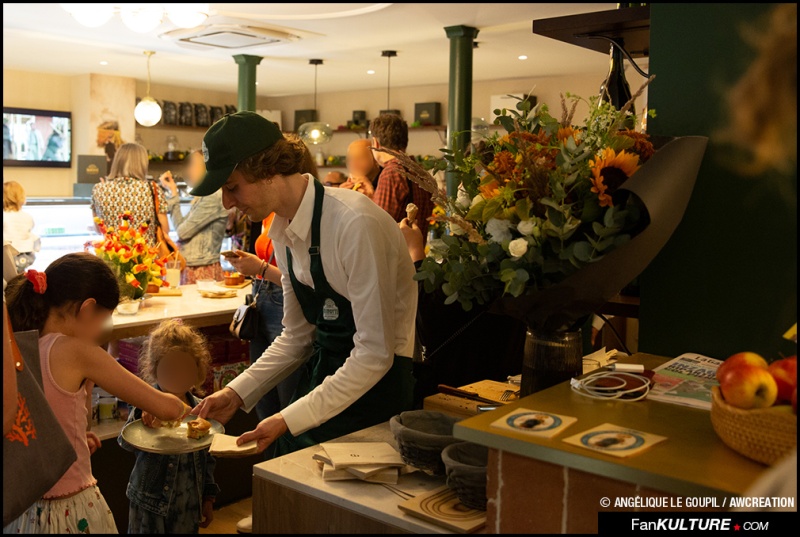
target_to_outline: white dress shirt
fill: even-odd
[[[321,217],[320,250],[324,274],[330,286],[351,303],[355,323],[354,348],[342,367],[307,395],[280,411],[290,432],[296,436],[320,425],[344,410],[375,385],[391,367],[395,355],[412,357],[418,287],[413,278],[415,270],[402,234],[392,217],[361,193],[326,187]],[[295,217],[291,222],[276,215],[268,235],[274,242],[277,261],[282,274],[284,301],[283,332],[254,364],[227,385],[243,399],[245,410],[249,412],[259,399],[311,356],[316,327],[307,321],[293,290],[287,267],[286,245],[291,249],[294,274],[298,281],[314,288],[310,265],[311,227],[315,196],[314,179],[307,174],[308,185]]]

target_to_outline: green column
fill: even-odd
[[[238,111],[255,111],[256,107],[256,67],[261,61],[263,57],[242,54],[233,56],[235,62],[239,65],[238,78]]]
[[[448,148],[454,150],[465,150],[469,144],[472,110],[473,42],[480,31],[473,27],[459,25],[444,28],[447,36],[450,40],[449,98],[448,111],[448,128],[447,132]],[[458,180],[454,172],[446,172],[447,195],[455,195],[458,187]]]

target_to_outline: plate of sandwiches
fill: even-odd
[[[140,419],[126,425],[121,432],[122,438],[134,447],[143,451],[159,454],[181,454],[194,452],[209,448],[214,434],[221,434],[225,432],[224,426],[216,420],[202,418],[190,415],[181,420],[177,420],[170,422],[162,422],[162,426],[157,428],[146,427]]]

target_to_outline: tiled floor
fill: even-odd
[[[250,515],[252,510],[252,498],[250,497],[214,510],[214,518],[209,527],[200,529],[200,534],[237,534],[236,525],[238,521],[245,517]]]

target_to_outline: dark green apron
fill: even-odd
[[[325,187],[315,180],[315,201],[311,232],[310,270],[314,284],[312,288],[298,281],[293,271],[291,250],[286,249],[289,274],[294,292],[308,322],[316,326],[316,336],[312,357],[305,363],[292,403],[306,395],[322,383],[326,377],[333,375],[343,365],[353,349],[356,329],[350,302],[331,288],[325,276],[320,251],[320,224]],[[288,432],[277,440],[276,457],[354,432],[389,420],[392,416],[412,408],[414,379],[412,373],[412,359],[395,355],[392,367],[377,384],[343,411],[319,426],[295,437]]]

